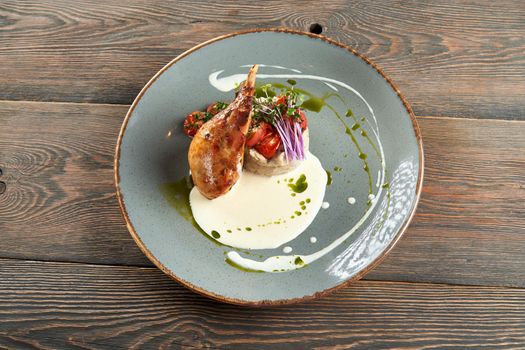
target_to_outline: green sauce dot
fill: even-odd
[[[305,101],[301,104],[301,108],[304,109],[315,112],[320,112],[321,110],[326,104],[324,100],[314,97],[310,97],[309,99]]]
[[[308,197],[306,200],[306,203],[310,203],[311,201],[310,197],[309,199]]]
[[[297,257],[294,262],[297,265],[304,265],[304,261],[300,258],[302,257]]]
[[[304,205],[305,203],[305,201],[300,201],[299,203],[300,205]]]
[[[252,231],[252,228],[250,227],[246,227],[245,230],[248,231]]]
[[[228,233],[232,233],[232,230],[228,229],[227,231]]]
[[[211,233],[212,237],[216,239],[220,238],[220,234],[216,231],[214,229]]]
[[[327,171],[326,170],[327,178],[327,186],[331,185],[332,183],[332,177],[331,172]]]
[[[301,216],[303,214],[299,211],[295,211],[295,213],[297,216]]]
[[[296,217],[292,215],[290,218],[293,219]]]
[[[304,192],[307,188],[308,187],[308,183],[306,181],[306,176],[303,174],[301,174],[295,183],[296,184],[288,184],[289,188],[294,192],[296,193],[300,193]]]
[[[353,129],[354,131],[358,129],[360,126],[360,124],[359,123],[355,123],[352,127],[352,131]]]
[[[306,209],[306,206],[302,205],[304,206],[301,206],[301,209],[304,210]]]
[[[365,159],[367,158],[367,155],[363,153],[359,153],[359,158],[364,160]]]
[[[291,196],[294,197],[296,196],[296,193],[291,193]]]

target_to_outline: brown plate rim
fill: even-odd
[[[162,271],[174,280],[193,291],[210,298],[232,304],[257,307],[269,306],[286,305],[317,299],[360,279],[383,261],[388,254],[404,234],[415,213],[418,204],[422,189],[424,170],[424,157],[421,133],[415,116],[408,102],[394,83],[378,65],[349,46],[338,42],[325,36],[288,28],[260,28],[239,31],[219,36],[204,42],[184,52],[172,60],[154,75],[141,90],[130,107],[121,126],[115,151],[114,166],[114,178],[118,202],[128,230],[136,243],[149,260]],[[226,297],[201,288],[179,277],[164,265],[152,254],[139,237],[129,218],[124,202],[123,195],[120,189],[120,176],[119,167],[121,143],[130,118],[135,108],[148,88],[171,66],[188,55],[208,45],[227,38],[258,32],[279,32],[307,36],[311,38],[322,40],[332,45],[345,49],[352,54],[358,57],[371,66],[380,74],[393,89],[402,102],[411,119],[418,144],[419,158],[419,164],[418,179],[416,185],[416,198],[408,216],[392,241],[375,260],[370,263],[360,272],[338,285],[313,294],[291,299],[252,301]]]

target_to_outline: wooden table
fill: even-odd
[[[232,1],[142,1],[92,0],[0,1],[0,348],[29,349],[201,348],[205,347],[225,349],[384,348],[485,347],[498,348],[525,348],[525,3],[521,1],[348,1]],[[112,176],[113,154],[119,128],[130,103],[149,78],[173,57],[200,42],[225,33],[255,27],[287,27],[305,30],[319,22],[325,35],[352,46],[379,64],[396,82],[413,107],[423,133],[426,161],[424,188],[417,214],[402,240],[384,262],[362,280],[330,296],[314,302],[278,308],[252,309],[217,303],[190,292],[161,273],[141,253],[124,227],[115,196]]]

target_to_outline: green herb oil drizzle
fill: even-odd
[[[214,236],[213,233],[219,234],[215,231],[212,232],[213,237],[210,237],[198,224],[194,218],[189,201],[189,195],[193,185],[191,177],[185,176],[175,182],[171,183],[165,183],[160,185],[160,190],[166,200],[179,214],[183,218],[194,226],[196,230],[202,234],[203,236],[217,245],[231,247],[221,243],[213,238],[220,238]]]
[[[363,152],[357,140],[353,134],[351,128],[347,125],[345,121],[335,108],[328,104],[325,104],[327,108],[331,110],[345,127],[345,131],[346,133],[351,139],[358,152],[358,154],[362,154]],[[368,161],[366,159],[362,159],[364,172],[365,171],[367,173],[369,188],[369,193],[373,193],[372,180],[372,178],[370,170],[368,165]]]

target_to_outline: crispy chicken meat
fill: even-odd
[[[200,128],[191,142],[188,154],[188,159],[193,181],[202,195],[211,200],[227,193],[238,180],[242,169],[246,136],[251,121],[252,109],[252,104],[255,88],[255,79],[258,66],[254,65],[249,71],[246,81],[242,84],[236,97],[228,107],[217,114]]]

